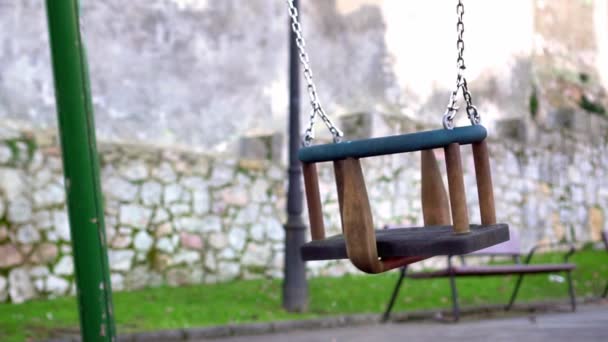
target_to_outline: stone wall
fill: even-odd
[[[280,165],[266,161],[214,158],[194,153],[175,150],[158,150],[139,146],[111,145],[101,144],[100,149],[109,254],[114,289],[119,290],[166,283],[172,285],[228,280],[238,277],[279,276],[281,271],[283,230],[284,170]],[[61,295],[73,291],[73,268],[68,221],[66,213],[61,160],[55,138],[37,137],[13,131],[0,145],[0,196],[0,300],[18,302],[40,295]]]
[[[110,264],[114,290],[123,290],[166,284],[172,286],[261,277],[278,277],[282,275],[286,173],[284,165],[276,160],[221,158],[185,150],[152,148],[144,146],[101,143],[100,150]],[[525,249],[542,240],[590,241],[598,239],[600,230],[606,226],[605,210],[608,206],[608,125],[603,118],[578,111],[554,113],[552,122],[524,124],[521,120],[501,123],[492,135],[491,150],[498,218],[520,233]],[[61,160],[55,136],[45,133],[32,134],[2,127],[0,147],[0,301],[20,302],[34,297],[63,295],[74,291],[73,268],[68,221],[66,213]],[[364,169],[377,226],[393,224],[421,225],[419,155],[414,153],[365,159]],[[425,126],[399,117],[376,114],[357,114],[345,118],[342,123],[349,135],[356,137],[420,130]],[[340,232],[337,200],[331,166],[326,164],[319,169],[327,227],[330,233]],[[463,148],[465,176],[471,219],[478,222],[477,201],[470,148]],[[310,262],[309,275],[338,275],[355,271],[346,261],[334,262]],[[437,257],[420,263],[414,267],[434,267],[445,260]],[[262,156],[274,155],[265,151]]]

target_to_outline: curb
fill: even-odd
[[[167,330],[119,335],[117,342],[139,342],[148,341],[152,342],[169,341],[187,341],[207,339],[219,339],[228,337],[260,335],[287,332],[300,330],[325,329],[354,326],[380,324],[382,314],[356,314],[301,320],[282,321],[265,323],[235,324],[208,327]],[[396,322],[400,323],[430,320],[442,320],[445,316],[449,317],[451,310],[447,309],[398,312],[392,314],[390,322]],[[560,306],[569,306],[569,301],[550,301],[534,302],[518,305],[509,313],[535,313],[558,312],[567,311],[559,309]],[[461,315],[473,316],[486,315],[505,315],[504,305],[483,305],[461,308]],[[81,341],[78,336],[47,340],[47,342],[70,342]],[[577,301],[577,304],[593,304],[602,303],[601,299],[592,298]]]

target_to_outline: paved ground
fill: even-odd
[[[592,341],[608,341],[608,304],[581,307],[577,313],[556,313],[533,316],[528,315],[516,317],[475,321],[466,321],[456,324],[428,322],[420,323],[397,323],[382,325],[363,326],[311,331],[301,331],[269,335],[237,337],[217,340],[219,342],[322,342],[355,342],[406,341],[410,342],[421,341],[427,342],[436,341],[452,342],[495,341],[523,342],[536,341],[567,342]]]

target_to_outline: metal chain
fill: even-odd
[[[340,142],[343,135],[342,131],[335,126],[331,120],[326,114],[322,106],[318,97],[313,77],[313,73],[309,63],[309,57],[305,49],[306,46],[298,16],[298,11],[292,0],[286,0],[288,7],[290,17],[292,22],[291,27],[295,35],[295,39],[299,52],[299,59],[303,69],[303,74],[307,84],[307,91],[309,96],[312,109],[310,114],[309,123],[304,135],[303,142],[304,146],[309,146],[314,139],[314,128],[316,116],[319,115],[322,119],[332,135],[335,143]]]
[[[466,109],[467,115],[472,124],[475,125],[480,124],[481,118],[473,102],[464,73],[466,68],[464,58],[464,51],[465,45],[463,37],[464,37],[464,26],[463,17],[465,12],[462,0],[458,0],[458,3],[456,7],[457,16],[458,18],[456,27],[458,35],[457,42],[457,51],[458,55],[457,60],[457,75],[456,88],[453,92],[452,90],[446,111],[443,117],[443,126],[447,129],[453,129],[454,125],[453,122],[459,108],[457,105],[457,98],[459,90],[461,89],[466,103]]]

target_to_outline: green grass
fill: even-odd
[[[120,333],[239,323],[311,318],[329,315],[363,313],[380,313],[384,308],[397,276],[396,271],[374,276],[354,275],[337,278],[316,278],[310,280],[310,311],[304,314],[291,314],[282,310],[280,305],[281,283],[275,280],[255,280],[177,288],[158,288],[114,294],[115,316]],[[0,304],[0,341],[21,341],[33,338],[38,339],[78,330],[78,320],[75,298],[33,301],[18,305]],[[394,311],[429,309],[449,307],[450,298],[447,279],[405,281]],[[608,278],[608,252],[587,250],[576,254],[571,260],[579,265],[574,274],[577,296],[599,295]],[[513,287],[515,277],[488,277],[484,278],[462,278],[457,280],[462,305],[505,303]],[[550,282],[547,275],[525,277],[518,302],[566,298],[567,292],[565,284]],[[536,262],[559,261],[558,255],[554,254],[538,255]]]

